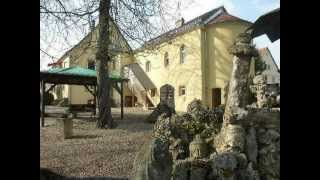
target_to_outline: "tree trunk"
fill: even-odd
[[[111,84],[109,77],[109,73],[107,63],[110,59],[108,50],[108,46],[110,42],[109,37],[109,18],[110,0],[100,0],[99,11],[99,31],[98,48],[96,56],[97,70],[98,97],[99,111],[99,115],[97,123],[98,128],[113,128],[113,121],[111,113],[111,107],[110,94]]]

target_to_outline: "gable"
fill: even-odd
[[[271,53],[267,47],[263,48],[262,48],[258,50],[259,56],[264,62],[271,66],[270,68],[271,70],[276,72],[280,72],[280,70],[277,65]]]
[[[99,23],[94,29],[94,30],[90,32],[77,44],[72,48],[65,53],[57,62],[51,64],[60,64],[64,61],[69,57],[70,57],[71,62],[75,63],[79,60],[81,56],[87,56],[93,58],[94,58],[97,48],[99,32]],[[110,38],[111,44],[110,42],[109,48],[111,56],[114,56],[121,52],[131,53],[131,48],[124,37],[123,36],[117,26],[112,19],[110,22],[111,31],[110,32]],[[87,54],[89,53],[90,55]]]

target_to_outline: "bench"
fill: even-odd
[[[95,104],[73,104],[69,105],[69,107],[68,112],[72,114],[75,119],[77,117],[77,113],[84,112],[90,112],[92,113],[91,116],[95,116],[96,111],[96,107]]]

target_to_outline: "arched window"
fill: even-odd
[[[116,68],[116,61],[114,60],[112,60],[112,69],[115,70]]]
[[[146,72],[150,72],[151,68],[151,64],[150,61],[147,61],[146,64]]]
[[[186,59],[186,52],[185,45],[182,45],[180,48],[180,64],[181,64],[185,63]]]
[[[168,52],[165,52],[164,57],[164,65],[166,68],[169,64],[169,59]]]

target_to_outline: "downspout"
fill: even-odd
[[[201,59],[202,73],[202,101],[207,105],[209,105],[207,91],[208,86],[207,81],[207,76],[208,70],[207,72],[208,61],[207,63],[208,57],[208,49],[207,36],[207,32],[205,28],[206,27],[202,27],[201,32],[202,30],[201,47],[202,55]]]

